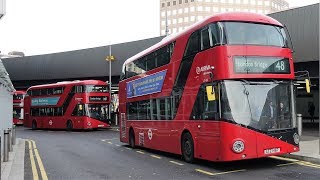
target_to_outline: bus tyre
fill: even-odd
[[[194,160],[194,145],[192,137],[190,133],[184,133],[182,137],[182,143],[181,141],[182,145],[181,143],[182,149],[182,155],[185,161],[189,163],[192,163]]]
[[[67,123],[67,129],[68,131],[72,131],[73,127],[72,121],[70,120],[68,120]]]
[[[32,130],[33,130],[37,129],[37,124],[35,120],[33,120],[32,123]]]
[[[130,130],[129,135],[129,144],[131,148],[135,148],[135,139],[134,132],[131,128]]]

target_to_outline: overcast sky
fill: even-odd
[[[0,50],[2,54],[6,54],[11,51],[21,51],[27,55],[34,55],[60,52],[102,46],[110,44],[132,41],[160,36],[159,13],[160,0],[6,0],[6,14],[0,21]],[[287,0],[291,7],[303,6],[319,2],[319,0]]]

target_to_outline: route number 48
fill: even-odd
[[[276,67],[276,69],[280,71],[284,71],[285,69],[285,65],[284,61],[278,61],[275,67]]]

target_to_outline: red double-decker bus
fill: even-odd
[[[96,80],[85,80],[81,81],[69,81],[43,85],[33,86],[28,89],[24,102],[25,116],[24,126],[34,129],[41,128],[46,128],[65,129],[69,130],[76,129],[93,129],[109,127],[108,107],[110,103],[110,93],[107,85],[105,82]]]
[[[24,101],[23,100],[26,92],[24,91],[15,91],[13,95],[13,124],[18,125],[22,125],[23,123],[23,106]]]
[[[238,13],[223,13],[207,18],[178,34],[167,37],[157,44],[126,60],[123,66],[121,80],[119,84],[120,116],[120,142],[129,143],[131,147],[140,146],[182,155],[186,162],[192,162],[195,158],[213,161],[230,161],[263,157],[299,151],[299,137],[296,126],[295,93],[293,83],[294,75],[292,54],[283,25],[268,16],[252,13]]]

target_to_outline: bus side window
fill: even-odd
[[[211,47],[212,46],[212,42],[210,42],[211,40],[210,38],[211,34],[209,34],[209,29],[210,28],[206,27],[202,29],[201,32],[201,50],[205,50]]]
[[[210,24],[209,27],[210,39],[212,43],[211,46],[212,47],[217,45],[220,44],[219,39],[220,39],[218,29],[219,31],[219,29],[216,23],[214,24]]]
[[[199,32],[197,31],[193,33],[190,37],[187,45],[186,48],[184,55],[185,56],[189,56],[197,53],[198,51],[199,53]]]

